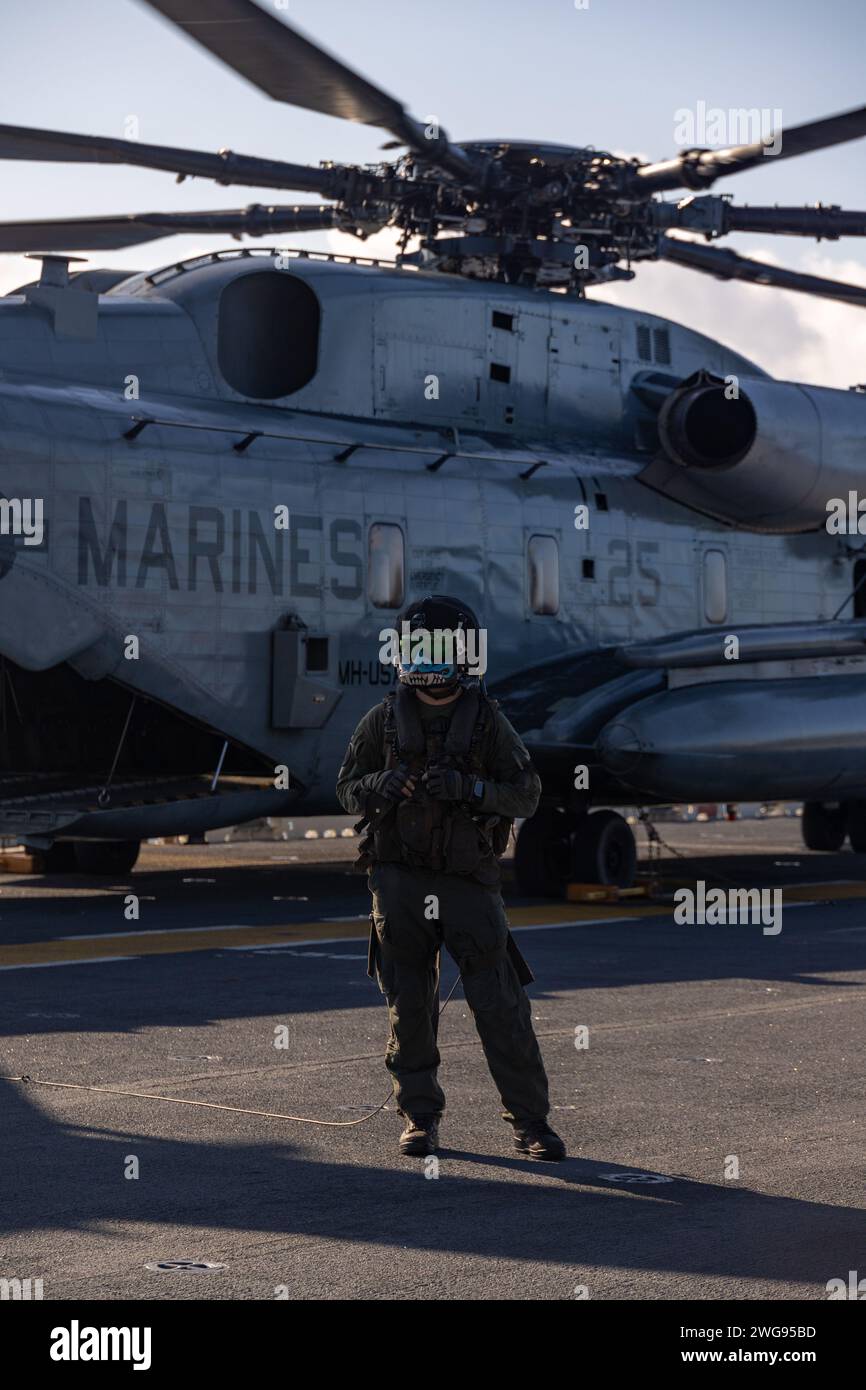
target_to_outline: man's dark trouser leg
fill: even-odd
[[[460,968],[466,1000],[472,1012],[490,1071],[502,1099],[507,1121],[543,1120],[549,1112],[548,1083],[540,1051],[532,1026],[530,1002],[507,953],[508,925],[501,894],[475,881],[450,875],[437,875],[429,890],[438,894],[444,944]]]
[[[425,916],[426,897],[437,890],[428,883],[433,876],[392,864],[379,864],[371,871],[369,884],[373,899],[373,918],[377,949],[377,977],[388,1002],[390,1035],[386,1051],[386,1067],[390,1071],[397,1107],[403,1115],[441,1114],[446,1100],[436,1078],[440,1057],[436,1043],[438,1016],[439,956],[440,936],[438,921]]]
[[[547,1118],[549,1107],[547,1078],[532,1025],[530,1003],[507,953],[507,918],[500,893],[470,879],[384,864],[376,866],[369,877],[379,955],[377,976],[388,1001],[391,1032],[386,1054],[398,1107],[403,1114],[441,1113],[445,1098],[436,1078],[440,1058],[436,1043],[439,943],[442,939],[461,971],[464,991],[508,1120],[527,1121]],[[426,917],[430,895],[435,895],[438,920]]]

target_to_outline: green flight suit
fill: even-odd
[[[549,1112],[548,1084],[522,979],[532,979],[510,936],[495,860],[491,855],[475,876],[375,859],[369,867],[369,885],[372,896],[371,964],[388,1002],[390,1031],[385,1057],[399,1111],[404,1115],[440,1114],[446,1101],[436,1076],[440,1058],[436,1042],[439,987],[439,950],[443,944],[460,968],[464,991],[505,1110],[504,1118],[513,1121],[543,1120]],[[476,754],[486,791],[477,809],[482,816],[525,817],[534,813],[542,787],[521,739],[499,709],[492,705]],[[387,750],[384,706],[380,704],[368,712],[355,731],[337,782],[337,796],[347,812],[369,816],[392,805],[377,795],[385,771]],[[422,724],[450,719],[460,702],[439,709],[415,700]],[[431,897],[435,897],[439,915],[434,915]]]

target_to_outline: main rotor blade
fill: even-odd
[[[737,206],[725,203],[723,213],[725,231],[742,231],[775,234],[798,235],[835,240],[842,236],[866,236],[866,211],[853,211],[832,207],[779,207]]]
[[[338,60],[296,30],[248,0],[144,0],[152,8],[177,25],[211,53],[273,99],[309,110],[383,128],[427,162],[447,170],[462,181],[476,182],[477,169],[460,148],[451,144],[443,131],[434,139],[425,138],[424,126],[412,117],[400,102]]]
[[[708,187],[719,177],[731,175],[764,163],[770,164],[776,160],[794,157],[866,136],[866,107],[861,107],[830,117],[775,132],[765,140],[719,150],[687,150],[673,159],[635,169],[633,187],[649,192],[682,187],[701,189]],[[782,140],[777,154],[771,148],[778,138]]]
[[[802,207],[759,206],[741,206],[730,203],[724,195],[689,195],[678,203],[653,201],[648,208],[650,224],[660,230],[676,228],[703,234],[713,240],[734,231],[808,236],[836,240],[841,236],[866,236],[866,211],[843,210],[836,206],[817,205]]]
[[[63,220],[0,223],[0,252],[20,252],[98,250],[115,250],[179,234],[213,233],[232,236],[276,234],[317,230],[341,225],[339,210],[328,206],[284,208],[255,205],[244,210],[185,213],[151,213]]]
[[[215,154],[111,138],[0,124],[0,159],[47,161],[71,163],[100,163],[133,165],[163,170],[183,176],[197,176],[212,179],[223,185],[237,184],[286,190],[317,192],[326,196],[339,196],[339,179],[347,173],[340,166],[324,169],[237,154],[227,150]]]
[[[735,279],[809,294],[861,306],[866,306],[866,288],[768,265],[741,256],[731,250],[713,247],[662,236],[659,240],[659,256],[680,265],[726,280]]]

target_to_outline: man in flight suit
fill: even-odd
[[[336,793],[347,812],[363,815],[358,865],[368,869],[373,904],[369,974],[375,974],[388,1003],[391,1030],[385,1057],[399,1111],[406,1123],[399,1147],[407,1155],[435,1153],[445,1097],[436,1077],[440,1059],[437,1044],[440,945],[444,944],[456,962],[490,1070],[501,1097],[518,1151],[540,1160],[564,1158],[565,1145],[548,1125],[548,1084],[523,985],[533,978],[510,934],[501,894],[498,857],[505,849],[513,818],[533,815],[542,788],[522,741],[470,671],[458,642],[458,656],[451,661],[409,660],[405,646],[396,662],[399,684],[358,724],[339,774]],[[477,640],[478,622],[468,605],[446,596],[432,595],[408,606],[397,625],[408,622],[414,633],[461,632]]]

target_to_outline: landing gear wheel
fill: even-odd
[[[634,885],[637,862],[637,853],[635,839],[631,829],[622,816],[611,810],[599,810],[588,815],[574,836],[573,881],[625,887]]]
[[[572,881],[628,887],[634,883],[637,861],[637,853],[634,835],[624,818],[610,809],[577,816],[546,808],[521,826],[515,853],[515,877],[520,891],[528,895],[562,897],[568,883]]]
[[[826,852],[836,852],[841,849],[848,831],[849,818],[843,805],[832,806],[822,802],[805,802],[801,826],[804,845],[810,850]]]
[[[56,841],[43,854],[44,873],[49,874],[68,874],[77,872],[77,864],[74,844],[69,841]]]
[[[82,841],[74,843],[76,864],[79,872],[87,874],[102,876],[124,875],[130,872],[136,863],[140,849],[140,841]]]
[[[571,877],[572,847],[572,836],[576,823],[575,818],[557,810],[544,808],[523,823],[518,834],[514,863],[516,881],[520,892],[527,895],[562,896]]]
[[[858,854],[866,854],[866,800],[855,800],[847,803],[846,810],[846,824],[852,850]]]

